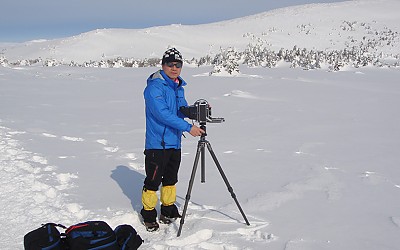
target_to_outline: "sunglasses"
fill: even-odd
[[[164,64],[171,68],[173,68],[175,66],[177,68],[181,68],[183,64],[181,63],[183,62],[175,62],[177,63],[171,62],[167,62],[169,63]]]

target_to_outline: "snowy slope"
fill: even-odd
[[[344,249],[354,250],[397,249],[400,244],[400,184],[399,155],[400,141],[398,108],[400,104],[399,69],[366,67],[358,69],[349,68],[339,72],[293,69],[283,66],[270,69],[240,67],[241,73],[233,77],[208,76],[212,67],[184,67],[182,76],[188,83],[186,91],[188,101],[192,103],[202,97],[213,105],[213,115],[225,117],[226,123],[208,125],[208,138],[251,224],[246,226],[210,157],[206,158],[206,183],[201,184],[198,171],[181,237],[175,237],[180,223],[162,227],[158,233],[147,233],[141,224],[139,213],[141,206],[140,193],[144,177],[144,110],[142,93],[146,77],[157,68],[129,68],[111,69],[68,67],[10,66],[0,68],[0,202],[1,212],[0,249],[23,249],[22,241],[24,234],[46,222],[56,222],[68,225],[86,220],[102,219],[114,226],[125,223],[133,225],[145,241],[142,249],[271,249],[299,250]],[[156,27],[144,30],[98,30],[70,38],[3,45],[2,56],[10,60],[45,57],[77,61],[119,56],[145,57],[160,56],[168,45],[177,45],[186,58],[220,50],[219,46],[244,46],[256,36],[271,43],[271,48],[285,46],[317,47],[321,49],[342,48],[349,40],[348,36],[359,37],[370,34],[364,23],[381,32],[389,29],[399,32],[399,1],[352,1],[337,4],[299,6],[272,11],[249,17],[209,25]],[[182,209],[198,140],[189,135],[183,141],[183,156],[178,185],[178,205]],[[382,52],[398,53],[398,43],[394,37],[392,46],[377,46]]]
[[[291,49],[295,45],[301,48],[316,49],[320,50],[343,49],[350,45],[357,45],[362,42],[364,37],[377,40],[386,35],[381,33],[385,31],[399,32],[400,17],[397,13],[400,9],[400,2],[393,0],[381,0],[375,1],[363,0],[330,4],[314,4],[284,8],[247,17],[216,23],[201,25],[173,25],[134,30],[122,29],[101,29],[66,38],[47,41],[43,40],[32,41],[3,48],[3,55],[11,62],[24,59],[55,59],[68,63],[72,61],[80,63],[87,61],[122,57],[145,58],[161,57],[164,50],[169,46],[177,46],[183,51],[186,59],[196,58],[217,52],[221,49],[232,46],[242,51],[250,43],[265,43],[274,50],[282,48]],[[380,50],[385,53],[393,53],[397,54],[400,49],[398,34],[392,45],[380,44]]]

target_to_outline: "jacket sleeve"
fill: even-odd
[[[179,117],[176,111],[170,110],[164,97],[162,90],[156,86],[148,86],[148,88],[145,92],[145,98],[146,106],[156,119],[163,124],[179,130],[184,131],[190,132],[192,125],[186,121]]]

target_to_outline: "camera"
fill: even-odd
[[[196,101],[193,105],[185,107],[180,107],[180,112],[190,119],[194,120],[200,123],[200,124],[204,124],[208,122],[211,123],[221,123],[225,121],[225,119],[223,118],[215,118],[211,116],[211,108],[209,104],[206,100],[202,99]]]

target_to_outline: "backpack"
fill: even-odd
[[[119,249],[124,250],[134,250],[138,249],[143,242],[142,238],[138,235],[135,229],[130,225],[129,225],[123,224],[125,225],[120,225],[115,228],[114,232],[115,232],[119,248]]]
[[[76,250],[85,250],[90,249],[97,250],[95,249],[110,250],[119,250],[115,233],[107,223],[103,221],[88,221],[86,222],[80,223],[69,227],[65,232],[66,238],[67,249]]]
[[[135,250],[139,248],[143,242],[142,238],[137,233],[133,227],[129,225],[120,225],[116,227],[114,231],[111,228],[106,222],[100,221],[88,221],[86,222],[73,225],[68,228],[60,224],[50,223],[45,224],[41,227],[30,232],[24,236],[24,244],[25,250],[84,250],[91,249],[96,250],[100,249],[105,250]],[[58,227],[65,229],[65,233],[60,233],[57,228]]]
[[[58,250],[65,249],[64,244],[64,239],[61,235],[57,228],[57,227],[61,227],[65,229],[66,227],[60,224],[48,223],[43,225],[39,228],[32,231],[28,233],[24,236],[24,246],[25,250]]]

